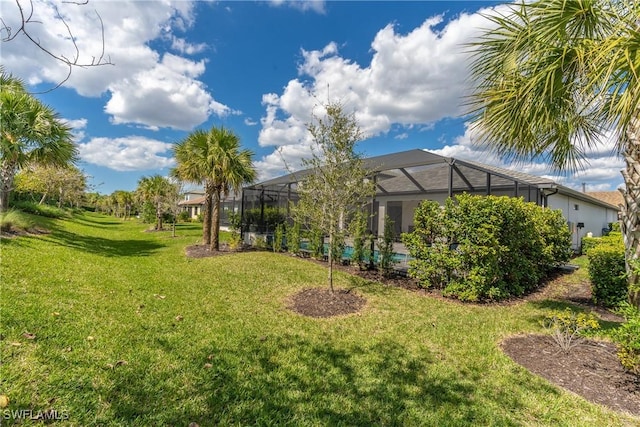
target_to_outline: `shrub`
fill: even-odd
[[[309,250],[312,257],[318,259],[322,259],[324,255],[324,236],[322,232],[319,228],[314,228],[309,231],[308,237],[309,241]]]
[[[253,247],[260,250],[263,250],[267,248],[267,244],[266,239],[264,236],[257,236],[253,239],[252,243]]]
[[[486,299],[497,300],[520,295],[533,290],[554,267],[569,260],[571,253],[570,233],[560,212],[542,208],[517,198],[489,196],[475,196],[464,194],[447,200],[444,207],[433,201],[422,202],[416,210],[414,220],[415,232],[403,234],[403,240],[414,260],[410,261],[410,275],[419,279],[423,286],[436,286],[444,289],[444,294],[464,300],[478,301]]]
[[[242,242],[240,230],[241,218],[240,214],[231,211],[228,215],[230,233],[228,242],[230,249],[235,250],[240,249]]]
[[[178,215],[178,220],[182,222],[190,222],[191,218],[188,211],[181,211]]]
[[[68,212],[61,208],[45,204],[39,204],[34,202],[24,201],[17,201],[12,204],[15,209],[28,213],[35,215],[51,218],[64,218],[69,217]]]
[[[613,333],[613,338],[618,344],[618,355],[622,365],[628,370],[635,374],[640,374],[640,310],[636,307],[628,303],[622,303],[619,309],[620,314],[624,316],[626,321]]]
[[[251,230],[269,232],[274,231],[277,225],[286,222],[286,215],[280,211],[277,207],[265,206],[263,209],[259,208],[248,209],[244,211],[244,221],[246,229]]]
[[[600,245],[612,244],[614,245],[619,244],[623,244],[622,236],[621,232],[612,231],[605,236],[599,237],[586,237],[582,238],[581,249],[581,254],[587,254],[588,251],[593,248]]]
[[[384,220],[384,227],[383,236],[379,242],[379,267],[385,277],[390,276],[393,268],[393,259],[394,253],[393,249],[394,237],[394,223],[388,215],[385,215]]]
[[[284,245],[285,239],[285,233],[286,233],[284,224],[281,223],[276,226],[273,239],[272,246],[274,252],[278,252],[282,251]]]
[[[294,222],[294,224],[287,228],[286,234],[287,248],[290,253],[294,254],[298,254],[300,251],[301,234],[300,225],[298,222]]]
[[[624,248],[621,242],[618,244],[599,244],[588,251],[587,255],[589,262],[588,269],[591,282],[592,298],[595,303],[610,307],[614,307],[627,298],[628,291],[627,284],[624,253]]]
[[[353,238],[353,251],[351,257],[352,262],[356,263],[361,270],[366,268],[365,266],[370,263],[370,259],[372,255],[370,247],[371,247],[368,243],[369,237],[367,231],[367,223],[365,214],[361,211],[357,211],[349,227],[350,228],[350,232]]]
[[[544,328],[549,330],[553,339],[563,351],[567,353],[582,341],[585,333],[599,328],[600,326],[596,316],[592,313],[587,314],[583,313],[576,313],[567,307],[564,311],[555,311],[547,315],[543,323]]]
[[[25,214],[17,210],[12,209],[0,215],[0,231],[7,232],[13,230],[29,230],[34,226],[34,222],[28,218]]]

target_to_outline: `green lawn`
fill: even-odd
[[[0,424],[14,422],[9,411],[55,409],[65,418],[59,425],[186,426],[191,422],[207,425],[435,425],[628,425],[639,422],[585,401],[527,372],[501,353],[497,344],[503,337],[524,332],[540,332],[539,322],[551,303],[522,303],[509,306],[473,306],[438,300],[400,289],[358,282],[338,272],[337,286],[355,287],[368,301],[366,308],[357,315],[321,320],[301,317],[287,310],[287,298],[302,288],[325,285],[327,269],[310,262],[267,252],[252,252],[201,259],[186,259],[183,248],[199,241],[199,224],[179,225],[175,239],[170,232],[144,233],[145,225],[92,214],[51,221],[52,234],[3,240],[1,256],[0,331],[0,393],[9,396],[11,405],[0,413]],[[24,426],[41,422],[21,420]]]

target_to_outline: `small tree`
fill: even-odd
[[[356,212],[350,225],[350,230],[353,240],[353,252],[351,257],[351,261],[357,264],[360,269],[365,269],[365,265],[369,263],[372,255],[369,242],[369,233],[367,231],[367,223],[365,214],[360,210]]]
[[[299,222],[310,225],[319,229],[328,236],[328,254],[333,253],[337,242],[336,237],[343,227],[343,221],[354,211],[361,208],[368,198],[374,194],[374,183],[368,178],[369,173],[364,167],[361,157],[354,151],[356,143],[362,139],[362,135],[354,116],[345,114],[341,105],[331,103],[324,106],[327,115],[306,126],[313,140],[312,158],[303,160],[303,165],[309,168],[309,173],[299,182],[298,189],[300,200],[294,208],[294,214]],[[329,270],[328,277],[329,287],[333,292],[333,257],[329,255]]]
[[[393,253],[394,233],[394,221],[387,215],[384,216],[384,227],[383,236],[379,243],[379,265],[384,277],[388,277],[390,275],[393,268],[393,259],[394,251]]]
[[[274,252],[278,252],[282,251],[283,246],[285,242],[286,229],[284,223],[280,223],[275,227],[272,245]]]
[[[300,251],[301,232],[299,223],[294,221],[294,223],[287,228],[286,232],[287,248],[290,253],[298,255]]]

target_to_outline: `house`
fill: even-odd
[[[183,211],[188,211],[190,219],[198,219],[199,215],[203,214],[205,199],[204,191],[194,190],[185,193],[185,199],[177,204],[181,206]],[[241,197],[232,191],[227,196],[222,198],[221,203],[221,226],[229,226],[228,216],[229,212],[239,212],[241,208]]]
[[[205,199],[203,191],[192,190],[184,194],[184,199],[177,204],[183,209],[181,210],[189,212],[189,218],[193,219],[197,219],[202,212],[202,207],[203,209]]]
[[[375,235],[382,233],[385,214],[393,220],[396,234],[412,231],[414,211],[422,200],[433,200],[443,203],[449,197],[462,193],[518,197],[541,206],[561,210],[572,232],[574,249],[579,249],[581,239],[588,231],[599,237],[608,224],[618,220],[618,210],[617,206],[561,185],[549,179],[483,164],[478,162],[441,156],[424,150],[417,149],[364,159],[364,167],[372,172],[372,178],[376,185],[376,194],[368,204],[367,208],[371,214],[369,227]],[[293,173],[246,187],[243,191],[242,200],[243,211],[275,209],[288,213],[289,202],[297,199],[296,184],[310,172],[306,170]],[[258,220],[258,231],[269,231],[260,229],[261,225]]]

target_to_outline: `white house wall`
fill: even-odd
[[[552,209],[558,209],[562,211],[563,215],[569,224],[573,237],[573,243],[574,249],[578,249],[582,237],[591,232],[594,237],[602,236],[602,230],[608,228],[608,224],[617,221],[617,210],[611,209],[601,206],[595,205],[587,201],[582,200],[563,194],[556,194],[548,197],[548,207]],[[577,227],[579,223],[583,223],[584,227],[580,229]]]

